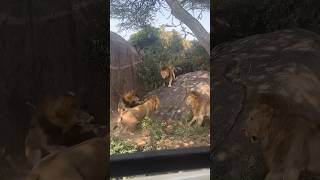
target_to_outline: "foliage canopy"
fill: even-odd
[[[147,25],[151,25],[154,20],[154,18],[159,11],[163,8],[168,10],[168,8],[165,0],[111,0],[110,5],[110,9],[111,17],[114,18],[119,19],[121,22],[119,26],[124,29],[137,29],[145,27]],[[206,11],[210,10],[210,0],[183,0],[179,1],[183,7],[187,10],[199,10]]]
[[[129,41],[133,46],[137,47],[139,52],[142,57],[143,61],[138,67],[138,76],[148,91],[161,86],[162,82],[159,72],[161,66],[166,65],[173,65],[182,68],[184,73],[193,71],[198,70],[209,70],[209,56],[204,49],[199,43],[198,41],[189,41],[181,36],[177,31],[165,31],[163,27],[157,28],[151,26],[147,26],[136,33],[130,36]]]

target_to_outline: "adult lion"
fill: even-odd
[[[144,99],[143,103],[140,105],[136,106],[132,108],[129,108],[121,114],[118,120],[118,127],[122,128],[121,132],[129,130],[132,132],[134,131],[137,125],[140,121],[146,117],[147,117],[153,112],[159,108],[160,104],[160,100],[158,96],[154,95],[153,95]]]
[[[163,85],[164,85],[165,87],[167,82],[169,88],[170,87],[172,86],[172,82],[176,79],[175,72],[175,67],[173,66],[164,66],[160,68],[160,72],[161,76],[164,81]]]
[[[31,171],[25,180],[105,180],[109,178],[108,168],[107,149],[107,144],[105,139],[99,137],[91,139],[69,148],[58,153],[52,154],[47,156],[38,163]]]
[[[83,141],[96,136],[96,127],[89,122],[93,121],[94,117],[87,113],[76,108],[75,105],[75,101],[74,97],[70,96],[60,96],[55,98],[51,97],[46,98],[39,106],[35,107],[30,129],[29,130],[25,140],[25,154],[27,159],[29,163],[33,165],[37,163],[45,153],[54,153],[64,149],[69,146],[77,144]]]
[[[195,91],[189,90],[187,90],[186,93],[186,104],[192,108],[193,117],[189,124],[190,125],[191,125],[196,122],[200,126],[202,125],[205,118],[206,116],[209,120],[210,118],[210,99],[207,97],[205,97],[201,94]]]
[[[314,173],[320,173],[320,126],[317,124],[308,120],[304,114],[299,112],[295,107],[291,105],[283,98],[279,96],[270,94],[262,94],[253,108],[249,113],[249,117],[246,121],[246,126],[245,130],[246,136],[250,138],[252,142],[259,142],[262,147],[262,149],[269,172],[265,178],[265,180],[298,180],[301,172],[305,170]]]

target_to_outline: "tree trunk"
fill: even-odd
[[[209,34],[204,28],[198,21],[196,18],[195,18],[180,5],[178,1],[174,0],[166,0],[171,9],[171,13],[178,19],[190,28],[190,29],[194,34],[199,41],[202,46],[206,51],[209,55],[210,53],[210,38]]]

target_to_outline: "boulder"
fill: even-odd
[[[320,80],[320,36],[312,32],[301,29],[287,29],[279,31],[265,34],[260,34],[244,38],[233,42],[222,44],[212,50],[213,58],[212,76],[211,83],[214,91],[213,102],[213,119],[214,123],[211,124],[211,132],[213,129],[213,136],[211,136],[212,168],[212,176],[216,179],[263,179],[267,171],[261,153],[260,146],[255,144],[251,144],[241,131],[243,124],[252,101],[259,93],[266,92],[274,93],[282,96],[290,103],[294,104],[302,111],[309,116],[311,120],[320,122]]]
[[[194,90],[210,98],[210,76],[209,72],[205,71],[196,71],[177,76],[176,80],[171,87],[161,87],[148,93],[146,96],[155,95],[159,96],[160,100],[160,106],[158,110],[153,114],[154,117],[163,121],[177,120],[182,118],[186,115],[191,112],[191,108],[185,104],[186,89]]]
[[[111,119],[115,118],[118,103],[121,95],[125,92],[131,90],[136,90],[138,95],[142,95],[143,86],[140,84],[136,72],[136,67],[141,61],[140,57],[133,46],[132,46],[124,39],[119,35],[113,32],[110,32],[110,101]]]

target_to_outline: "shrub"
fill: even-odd
[[[110,154],[118,154],[129,153],[136,152],[138,149],[136,144],[132,143],[129,141],[116,138],[111,138],[110,149]]]
[[[163,81],[160,75],[160,67],[164,65],[172,65],[180,67],[185,73],[191,71],[204,69],[209,71],[209,56],[206,52],[198,42],[199,41],[189,41],[183,38],[178,32],[174,31],[168,32],[163,29],[165,28],[156,28],[148,26],[147,27],[130,36],[129,42],[136,47],[144,50],[141,54],[143,62],[138,65],[137,71],[138,77],[143,84],[147,91],[149,91],[160,87]]]

